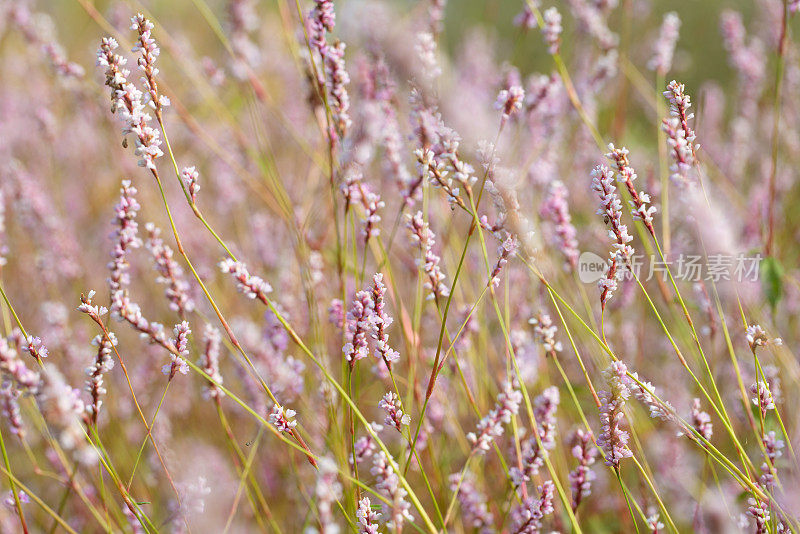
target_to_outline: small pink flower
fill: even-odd
[[[560,38],[563,28],[561,25],[562,21],[561,13],[554,7],[550,7],[542,14],[544,25],[542,29],[543,36],[545,41],[548,46],[548,52],[551,54],[555,54],[559,53],[560,43],[561,39]]]
[[[185,167],[181,172],[181,177],[188,190],[192,203],[196,203],[196,193],[200,190],[200,186],[198,182],[199,174],[195,167],[191,166],[192,167]]]
[[[505,89],[501,90],[498,95],[497,100],[495,104],[495,108],[502,111],[503,118],[506,120],[517,112],[522,109],[525,93],[522,87],[515,85]]]
[[[390,392],[385,394],[379,403],[379,405],[386,413],[385,423],[388,425],[393,427],[402,432],[402,426],[408,426],[411,421],[411,417],[402,411],[400,400],[396,393]]]
[[[272,287],[265,281],[259,277],[251,275],[243,263],[227,258],[219,263],[219,267],[223,273],[227,273],[233,275],[237,283],[237,289],[249,298],[265,301],[268,293],[272,292]]]
[[[269,420],[280,432],[287,433],[292,431],[296,427],[297,423],[294,419],[296,412],[290,409],[286,409],[278,404],[275,404],[272,409],[271,413],[269,415]]]

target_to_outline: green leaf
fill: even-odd
[[[783,277],[784,271],[782,266],[776,258],[770,256],[765,258],[761,264],[761,270],[762,288],[768,302],[774,311],[783,294]]]

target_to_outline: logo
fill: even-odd
[[[600,256],[592,252],[586,251],[580,255],[578,263],[578,275],[581,282],[589,284],[599,281],[603,276],[607,268],[607,262]]]

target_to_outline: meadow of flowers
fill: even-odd
[[[471,2],[326,0],[0,1],[0,532],[536,533],[800,533],[800,390],[799,271],[800,58],[798,0],[761,0],[667,11],[662,3],[643,0],[526,0],[485,7],[502,15],[477,22]],[[716,47],[725,60],[706,70],[696,68]],[[708,51],[681,32],[702,27]]]

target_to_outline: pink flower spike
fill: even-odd
[[[411,417],[402,411],[400,400],[396,393],[390,392],[385,394],[379,403],[379,405],[386,413],[385,423],[401,432],[403,426],[408,426],[411,421]]]
[[[552,55],[558,54],[561,40],[560,37],[564,27],[561,26],[562,20],[561,13],[554,7],[550,7],[542,14],[544,25],[542,29],[542,33],[545,41],[548,46],[548,52]]]
[[[237,289],[251,299],[258,299],[265,303],[268,300],[266,295],[272,292],[272,287],[265,281],[259,277],[251,275],[243,263],[227,258],[219,263],[219,267],[223,273],[231,274],[235,279],[237,283]]]
[[[195,167],[191,166],[192,167],[185,167],[181,172],[181,177],[188,190],[193,205],[196,201],[196,193],[200,190],[200,186],[198,182],[199,174]]]
[[[280,432],[287,433],[292,432],[295,427],[296,427],[297,423],[294,419],[296,412],[290,409],[286,409],[278,404],[275,404],[272,409],[271,413],[269,415],[269,420]]]

